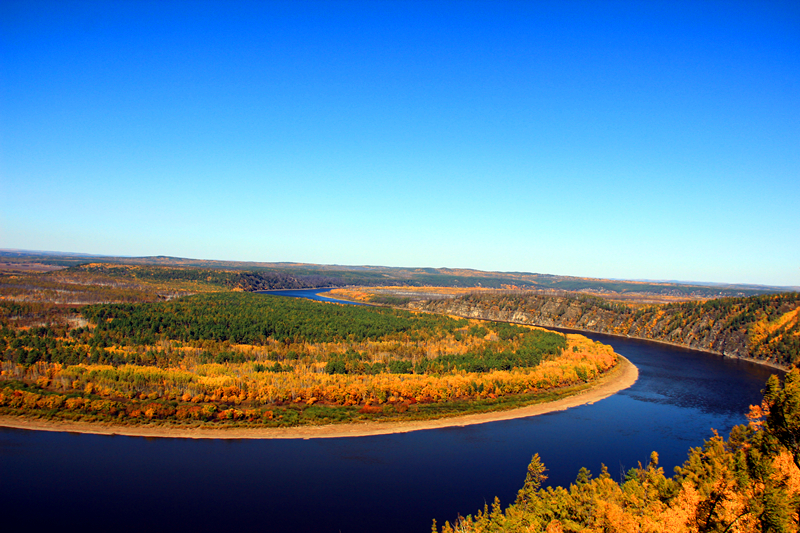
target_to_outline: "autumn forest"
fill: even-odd
[[[39,301],[8,297],[2,303],[0,409],[7,414],[99,422],[243,425],[274,427],[366,420],[425,418],[519,406],[574,392],[614,368],[618,360],[611,349],[581,337],[499,322],[459,319],[437,314],[316,302],[220,289],[212,284],[225,279],[225,273],[132,267],[111,270],[90,265],[55,274],[4,278],[6,291],[36,295]],[[52,302],[73,287],[93,302],[104,299],[120,302],[80,304]]]
[[[7,261],[0,273],[0,415],[48,421],[73,421],[120,426],[163,426],[185,428],[281,428],[346,423],[421,420],[520,407],[576,394],[619,370],[622,360],[611,348],[576,333],[551,332],[538,326],[557,326],[653,339],[768,363],[789,372],[766,383],[763,403],[750,409],[749,424],[736,427],[730,435],[713,435],[669,476],[659,465],[658,452],[617,480],[603,467],[597,475],[584,468],[569,487],[548,487],[546,463],[535,453],[515,501],[490,504],[432,528],[438,532],[536,531],[541,532],[797,532],[800,506],[800,374],[793,365],[798,363],[800,298],[797,293],[743,294],[720,298],[648,286],[632,295],[629,284],[610,294],[552,291],[552,286],[526,289],[499,282],[500,288],[463,286],[475,273],[462,274],[457,283],[435,287],[422,284],[425,275],[446,279],[446,273],[424,271],[404,285],[381,287],[374,272],[334,272],[292,267],[251,270],[238,266],[103,262],[38,261]],[[340,287],[337,295],[373,305],[355,306],[254,293],[265,288],[300,288],[310,285]],[[348,281],[369,280],[355,288]]]

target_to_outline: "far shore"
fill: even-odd
[[[286,428],[194,428],[164,425],[119,426],[85,422],[39,420],[12,416],[0,416],[0,427],[30,430],[163,438],[220,439],[297,439],[359,437],[463,426],[535,416],[597,402],[631,386],[638,380],[638,368],[620,355],[620,364],[607,375],[600,378],[594,386],[578,393],[558,400],[515,409],[449,417],[430,420],[413,420],[397,422],[374,422],[339,424],[320,426],[301,426]]]
[[[586,333],[606,335],[619,338],[629,339],[633,339],[676,347],[710,354],[719,356],[729,359],[734,359],[765,366],[771,368],[784,372],[789,370],[790,366],[778,364],[773,362],[735,354],[731,354],[715,350],[661,339],[657,339],[640,336],[608,332],[589,329],[572,326],[561,326],[554,324],[540,324],[529,322],[507,321],[511,323],[526,326],[532,326],[550,330],[559,330],[578,333],[581,334]],[[418,309],[400,306],[396,306],[377,304],[378,307],[388,307],[415,311],[430,312]],[[459,315],[455,315],[463,318],[474,319],[478,317]],[[347,301],[344,296],[337,294],[339,300]],[[341,289],[346,289],[343,287],[337,287],[330,290]],[[481,321],[486,319],[477,318]]]

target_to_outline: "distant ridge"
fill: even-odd
[[[197,268],[248,272],[252,273],[244,290],[260,290],[263,284],[259,279],[272,274],[271,284],[275,274],[324,281],[325,286],[361,285],[368,286],[388,285],[431,286],[466,288],[486,288],[548,292],[580,292],[605,296],[650,295],[688,299],[749,296],[770,293],[799,291],[800,287],[788,287],[706,282],[635,280],[591,278],[514,271],[510,272],[486,271],[465,268],[393,267],[362,265],[327,265],[287,262],[230,261],[184,258],[162,255],[140,257],[103,255],[69,252],[37,251],[14,249],[0,249],[0,262],[21,262],[70,267],[88,263],[152,266],[179,268]]]

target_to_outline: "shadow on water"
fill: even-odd
[[[477,425],[383,436],[314,440],[221,440],[153,439],[0,429],[0,508],[7,528],[35,525],[39,529],[55,529],[67,523],[90,529],[111,527],[120,531],[167,530],[207,531],[225,529],[307,532],[429,531],[432,519],[452,521],[458,513],[471,514],[497,496],[507,506],[523,483],[527,465],[533,453],[539,453],[549,470],[549,484],[568,485],[583,465],[597,475],[603,462],[616,479],[656,449],[667,472],[685,460],[689,448],[701,445],[713,428],[726,435],[735,424],[744,423],[748,405],[758,402],[765,380],[774,370],[755,364],[643,341],[586,334],[610,345],[640,368],[640,378],[634,386],[600,402],[542,416]]]

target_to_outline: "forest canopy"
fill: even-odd
[[[573,392],[613,369],[618,359],[611,349],[581,338],[530,327],[383,308],[343,305],[252,293],[224,291],[202,293],[163,301],[130,303],[109,303],[72,306],[0,302],[0,354],[2,361],[0,411],[73,419],[110,420],[125,423],[147,422],[245,424],[276,426],[381,418],[426,418],[467,411],[507,408],[541,400],[547,391]]]

